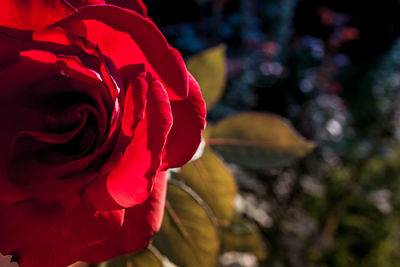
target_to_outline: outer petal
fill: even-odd
[[[103,0],[67,0],[70,4],[76,8],[77,8],[89,5],[104,4],[105,4],[105,1]]]
[[[178,51],[169,46],[162,34],[157,28],[152,21],[143,17],[135,12],[109,5],[97,5],[93,6],[87,6],[79,9],[79,13],[60,23],[58,25],[97,44],[104,55],[112,59],[118,69],[128,65],[135,64],[144,64],[146,68],[154,77],[162,83],[167,92],[170,99],[175,100],[182,99],[188,96],[188,77],[186,68],[183,60]],[[86,27],[86,32],[74,26],[82,19]]]
[[[29,0],[2,0],[0,3],[1,16],[0,17],[0,25],[17,29],[32,30],[36,30],[44,28],[54,23],[71,15],[75,12],[74,8],[66,2],[62,0],[45,0],[41,1]]]
[[[109,4],[124,8],[129,9],[138,13],[144,17],[148,17],[147,8],[143,2],[142,0],[106,0],[106,3]]]
[[[162,159],[162,155],[166,139],[172,124],[171,107],[166,93],[160,82],[148,76],[149,88],[147,95],[147,101],[146,110],[143,120],[140,121],[135,129],[134,136],[131,143],[126,149],[123,156],[115,166],[110,167],[111,170],[109,175],[97,178],[87,189],[88,195],[98,209],[105,210],[119,208],[128,208],[143,203],[148,197],[153,186],[153,178],[160,166]],[[130,110],[124,110],[124,116],[132,116]],[[128,96],[126,101],[130,101]]]
[[[101,243],[88,247],[81,251],[81,255],[80,260],[83,260],[87,262],[94,263],[107,260],[114,257],[144,249],[148,244],[150,239],[160,228],[162,221],[164,210],[167,183],[166,176],[166,172],[159,172],[156,176],[153,189],[150,196],[143,204],[127,209],[126,212],[124,223],[120,231],[114,234],[107,240]]]
[[[145,17],[148,17],[147,12],[147,8],[143,2],[142,0],[67,0],[70,4],[76,8],[78,8],[90,5],[96,5],[107,4],[114,5],[118,7],[129,9],[136,12]]]
[[[103,241],[107,239],[123,225],[124,215],[124,210],[105,212],[96,211],[87,199],[82,199],[80,203],[71,210],[67,210],[58,202],[36,201],[29,201],[12,205],[8,204],[4,205],[0,204],[0,234],[1,238],[0,247],[0,252],[5,255],[10,254],[14,255],[18,261],[20,267],[36,267],[40,266],[63,267],[76,261],[79,259],[79,252],[92,245]]]
[[[206,106],[201,94],[199,85],[189,72],[189,89],[190,89],[188,98],[178,101],[171,101],[171,105],[174,123],[168,138],[165,150],[163,164],[164,169],[177,167],[181,166],[191,159],[200,144],[206,120],[205,121],[206,113]],[[177,148],[183,148],[181,149],[175,149]]]

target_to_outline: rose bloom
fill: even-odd
[[[144,249],[152,236],[159,228],[162,220],[166,190],[166,172],[168,168],[181,166],[191,158],[200,143],[205,121],[205,106],[197,83],[188,72],[181,55],[167,44],[166,40],[147,15],[146,7],[138,0],[86,1],[82,0],[1,0],[0,5],[0,122],[2,130],[0,134],[0,253],[12,256],[23,267],[37,266],[44,267],[65,266],[79,260],[95,263],[123,254]]]

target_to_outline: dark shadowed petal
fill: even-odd
[[[105,4],[105,1],[103,0],[65,0],[69,3],[76,8],[77,8],[89,5]]]
[[[125,211],[121,210],[102,212],[96,211],[87,199],[82,199],[73,209],[68,210],[63,207],[60,202],[37,201],[33,200],[15,204],[0,204],[0,234],[1,238],[0,247],[0,252],[5,255],[10,254],[14,255],[22,267],[41,266],[64,267],[71,264],[79,259],[79,251],[84,250],[85,248],[103,241],[107,239],[119,230],[124,221]]]
[[[0,118],[4,127],[0,144],[4,148],[0,153],[0,199],[7,201],[19,201],[31,198],[51,199],[59,199],[84,184],[89,178],[87,168],[89,163],[97,155],[93,148],[101,145],[104,136],[108,137],[106,129],[114,105],[109,91],[104,84],[99,74],[94,71],[84,67],[77,57],[71,56],[58,56],[48,51],[34,50],[27,50],[20,53],[16,64],[11,67],[0,71],[0,75],[7,85],[1,92]]]
[[[15,63],[18,59],[19,52],[21,51],[22,45],[22,41],[18,39],[14,38],[0,32],[0,70]]]

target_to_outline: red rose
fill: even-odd
[[[145,5],[139,0],[122,1],[46,0],[0,0],[0,82],[0,121],[2,128],[0,139],[0,253],[13,255],[21,266],[65,266],[79,260],[97,262],[145,248],[151,236],[159,229],[163,212],[166,184],[165,172],[167,168],[181,166],[192,157],[200,141],[205,121],[205,106],[197,83],[187,71],[180,54],[168,45],[162,34],[147,17]]]

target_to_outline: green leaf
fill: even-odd
[[[314,143],[306,140],[296,132],[296,130],[286,121],[280,117],[275,115],[252,112],[247,112],[234,115],[223,120],[213,127],[213,130],[209,139],[208,144],[222,155],[226,160],[248,167],[258,169],[265,169],[273,167],[280,167],[290,165],[296,158],[304,156],[315,148]]]
[[[98,264],[98,267],[125,267],[127,265],[126,256],[127,255],[123,255],[112,259],[106,262],[101,262],[103,263]]]
[[[201,90],[207,106],[208,111],[216,104],[223,94],[226,83],[227,70],[226,67],[225,45],[222,44],[215,47],[206,50],[188,59],[187,64],[187,68],[193,75],[200,84]]]
[[[267,253],[266,246],[263,241],[262,236],[258,229],[253,225],[246,221],[242,218],[235,218],[230,226],[225,228],[221,228],[222,238],[222,246],[224,251],[235,251],[252,253],[260,260],[265,260],[267,257]]]
[[[179,178],[181,180],[195,191],[208,205],[221,224],[225,225],[229,225],[231,219],[234,211],[233,209],[234,199],[237,193],[237,187],[233,176],[222,161],[210,148],[206,148],[201,158],[185,165],[180,169]]]
[[[145,249],[145,250],[137,252],[132,254],[120,256],[113,259],[109,261],[105,262],[99,264],[98,267],[145,267],[149,266],[156,267],[163,267],[163,265],[158,257],[149,249]]]
[[[154,252],[149,249],[144,250],[131,255],[127,257],[127,267],[146,267],[150,266],[155,267],[163,267],[163,265],[159,258],[156,256]]]
[[[218,266],[219,238],[216,226],[212,216],[199,196],[182,183],[171,180],[168,186],[166,206],[163,222],[160,232],[156,234],[153,240],[153,244],[176,265],[184,267],[188,266],[192,267],[201,266]]]

